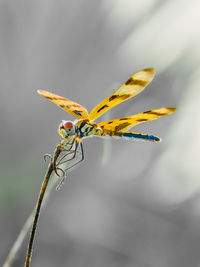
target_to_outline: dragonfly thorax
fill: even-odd
[[[77,130],[77,136],[78,136],[82,138],[83,138],[96,135],[101,136],[103,135],[103,130],[97,126],[97,124],[87,120],[79,120],[79,122],[78,120],[76,124]]]
[[[60,123],[58,131],[60,135],[64,138],[68,138],[67,137],[75,135],[76,129],[76,127],[73,121],[65,121],[63,120],[61,124]]]

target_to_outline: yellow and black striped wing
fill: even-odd
[[[104,100],[99,104],[90,112],[89,117],[90,120],[94,120],[113,107],[128,99],[129,99],[140,93],[152,80],[154,77],[155,73],[155,69],[153,68],[148,68],[138,72],[128,79],[126,83],[121,86],[115,93],[106,99]]]
[[[176,108],[167,107],[169,108],[163,108],[152,110],[147,111],[130,116],[124,118],[116,119],[99,123],[96,125],[104,130],[105,134],[112,135],[122,131],[127,131],[136,125],[141,123],[157,119],[163,116],[168,115],[176,111]]]
[[[49,100],[56,104],[66,111],[73,115],[74,116],[79,119],[88,119],[89,115],[88,116],[88,112],[85,107],[82,106],[68,99],[54,94],[47,91],[40,90],[36,91],[41,95],[45,97]]]

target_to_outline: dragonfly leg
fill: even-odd
[[[44,161],[47,161],[47,159],[50,159],[51,162],[52,158],[52,155],[47,153],[43,156]]]
[[[69,149],[68,147],[64,150],[69,151],[71,150],[73,146],[75,141],[75,137],[73,138],[71,143],[69,142],[66,144],[69,145]]]
[[[76,141],[75,142],[75,146],[74,150],[69,151],[72,153],[67,153],[58,161],[57,165],[62,164],[63,164],[74,159],[76,155],[79,143]],[[72,154],[72,157],[62,162],[61,162],[65,157],[69,155],[70,154]],[[63,151],[67,151],[69,150],[65,150]]]
[[[45,154],[43,158],[44,158],[45,161],[47,161],[47,159],[50,159],[50,161],[53,165],[53,168],[55,172],[58,177],[62,177],[65,173],[64,170],[63,170],[57,166],[57,165],[53,160],[53,158],[51,154]],[[61,175],[60,175],[58,171],[62,172],[61,173]]]
[[[71,165],[65,169],[65,172],[70,169],[84,160],[84,154],[82,142],[78,143],[80,144],[81,150],[81,158],[76,162]],[[74,159],[76,155],[76,151],[73,158]]]
[[[72,150],[73,144],[74,146],[75,138],[73,138],[71,145],[70,143],[70,148],[64,149],[63,148],[63,152],[70,152],[68,153],[67,153],[60,158],[56,165],[57,165],[57,166],[66,162],[67,161],[62,162],[62,160],[70,154],[72,154],[76,151],[74,150]],[[69,144],[68,142],[67,146]],[[73,159],[73,156],[72,157]]]
[[[64,174],[65,175],[63,175],[61,180],[56,188],[56,190],[59,190],[64,182],[66,178],[66,171],[70,169],[79,163],[84,160],[84,155],[82,142],[77,142],[76,140],[76,146],[75,148],[73,157],[70,159],[69,159],[62,163],[61,164],[68,162],[74,159],[76,158],[74,157],[76,157],[79,144],[80,144],[81,148],[81,159],[76,162],[75,162],[71,165],[65,169]]]

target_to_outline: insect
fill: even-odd
[[[112,108],[120,103],[133,97],[142,92],[147,85],[153,80],[155,73],[155,68],[146,68],[136,73],[130,78],[113,94],[100,103],[89,113],[86,108],[68,99],[43,90],[38,90],[38,93],[59,106],[74,116],[79,120],[71,121],[63,121],[59,126],[58,131],[65,141],[69,152],[73,148],[74,153],[70,160],[75,159],[79,146],[81,155],[79,159],[72,165],[69,168],[73,167],[84,159],[84,155],[82,143],[83,138],[94,136],[102,137],[107,136],[131,139],[135,139],[158,142],[162,140],[160,138],[153,135],[131,132],[129,130],[136,125],[145,122],[153,120],[172,113],[177,110],[176,108],[170,107],[155,109],[122,118],[96,123],[93,121]]]

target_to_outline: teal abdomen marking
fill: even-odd
[[[143,134],[137,133],[125,132],[120,136],[127,138],[134,138],[142,140],[143,138],[143,140],[154,141],[158,142],[161,141],[160,138],[157,137],[152,135]]]

